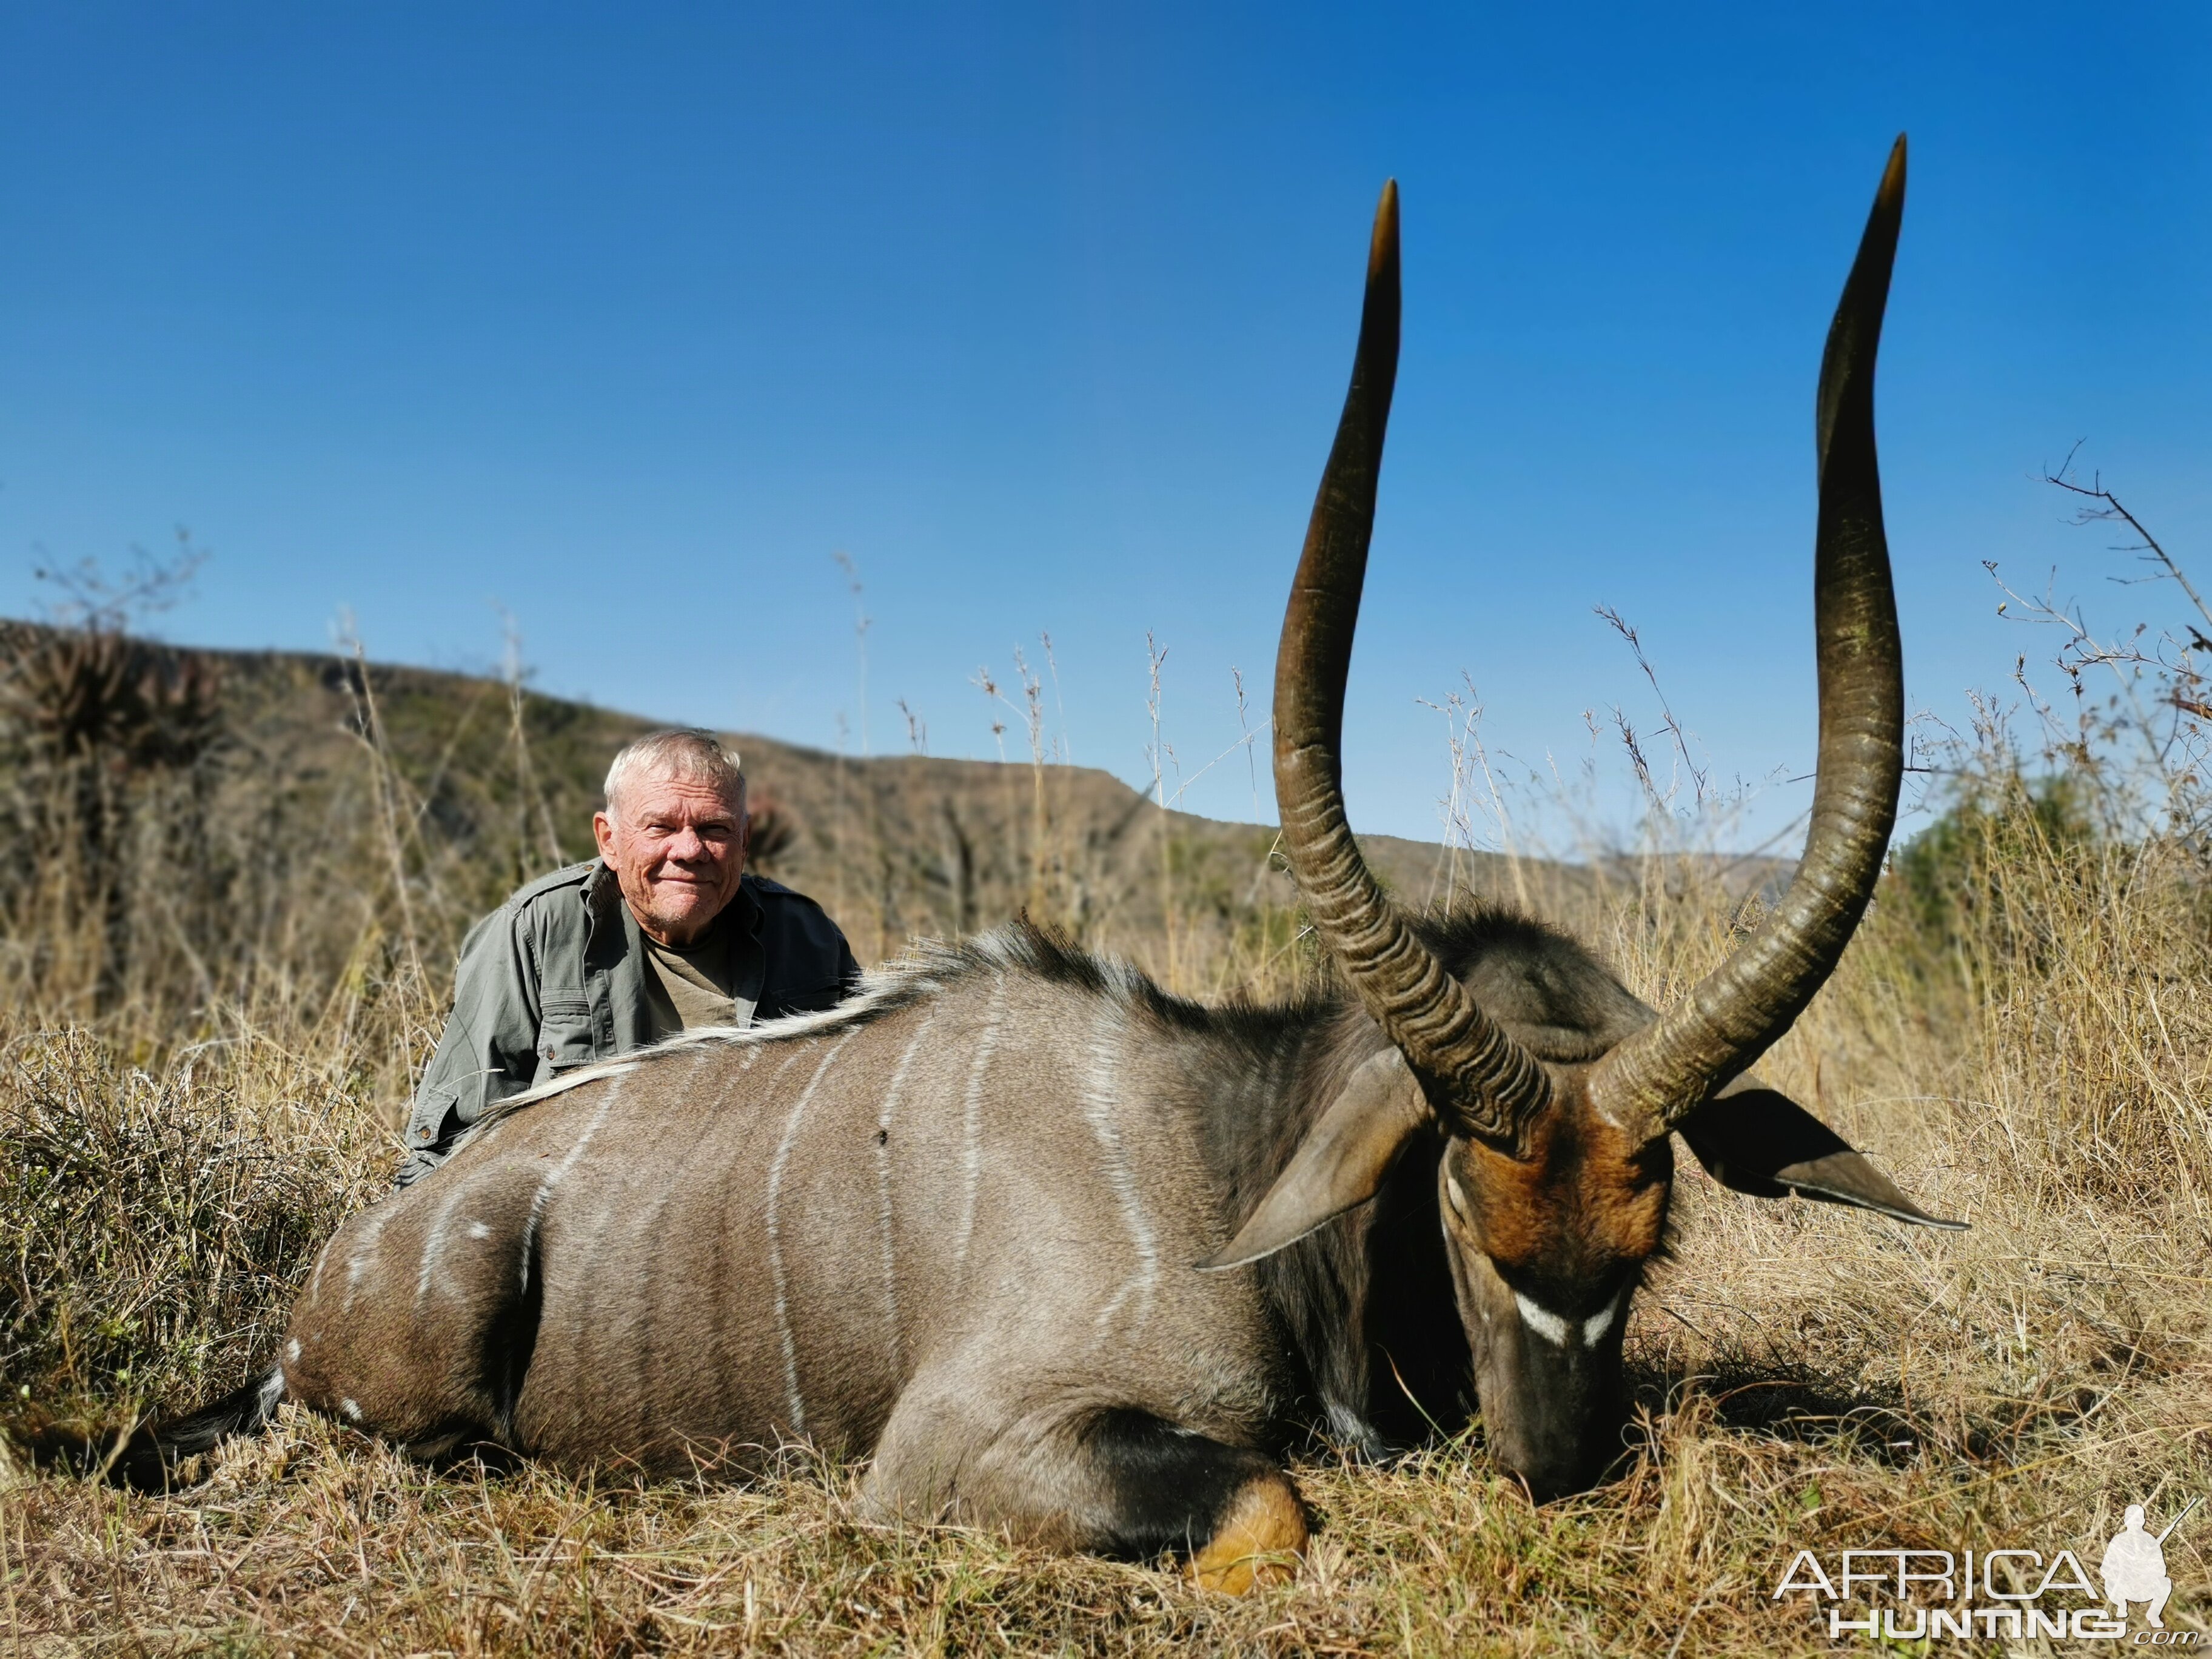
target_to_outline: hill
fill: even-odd
[[[611,755],[655,722],[479,677],[305,653],[212,651],[12,623],[0,627],[13,815],[54,867],[15,875],[16,910],[60,888],[96,884],[106,928],[70,962],[17,964],[66,996],[74,985],[102,1007],[147,994],[168,1007],[217,995],[251,1000],[244,976],[280,959],[294,994],[327,994],[344,980],[413,964],[439,992],[462,931],[524,879],[591,854],[590,818]],[[864,961],[895,953],[909,936],[969,933],[1027,912],[1089,942],[1131,953],[1180,989],[1220,992],[1296,956],[1295,892],[1267,829],[1163,809],[1097,769],[897,756],[856,758],[732,732],[754,788],[757,866],[817,896],[846,929]],[[1376,836],[1362,842],[1379,877],[1417,908],[1476,892],[1554,912],[1599,882],[1650,871],[1556,865]],[[1772,880],[1786,866],[1759,859],[1725,870],[1736,891]],[[170,919],[160,942],[133,946],[155,914]]]

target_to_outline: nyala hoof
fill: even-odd
[[[1286,1477],[1274,1475],[1254,1480],[1237,1495],[1215,1534],[1188,1563],[1188,1575],[1200,1588],[1238,1595],[1291,1582],[1303,1562],[1310,1532],[1303,1504]]]

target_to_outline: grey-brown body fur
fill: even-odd
[[[1312,1425],[1373,1443],[1378,1417],[1406,1431],[1467,1413],[1467,1356],[1436,1219],[1436,1158],[1415,1153],[1378,1200],[1251,1269],[1198,1273],[1267,1191],[1313,1118],[1383,1039],[1349,999],[1213,1012],[1167,996],[1141,977],[1020,930],[894,966],[847,1010],[753,1032],[691,1036],[522,1103],[478,1130],[435,1176],[376,1205],[333,1237],[295,1315],[283,1370],[288,1395],[430,1455],[485,1441],[568,1467],[633,1465],[653,1475],[753,1468],[777,1444],[804,1439],[836,1455],[873,1455],[868,1492],[885,1510],[993,1523],[1079,1547],[1116,1541],[1079,1447],[1100,1416],[1131,1407],[1228,1446],[1274,1450]],[[1462,922],[1446,947],[1480,998],[1532,1048],[1565,1061],[1596,1054],[1650,1014],[1577,945],[1530,925],[1493,915]]]

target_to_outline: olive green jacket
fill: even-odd
[[[525,887],[469,931],[456,967],[453,1012],[412,1103],[397,1184],[406,1185],[442,1160],[457,1136],[495,1103],[578,1066],[645,1047],[654,1039],[641,935],[611,871],[597,860],[556,872]],[[738,1000],[753,1003],[756,1020],[829,1008],[855,988],[860,970],[842,933],[814,901],[768,879],[747,873],[731,906],[751,948],[738,950]]]

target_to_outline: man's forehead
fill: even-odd
[[[726,791],[713,778],[701,775],[660,770],[646,772],[628,781],[623,790],[625,817],[647,817],[678,812],[691,816],[734,816],[737,810],[736,791]]]

